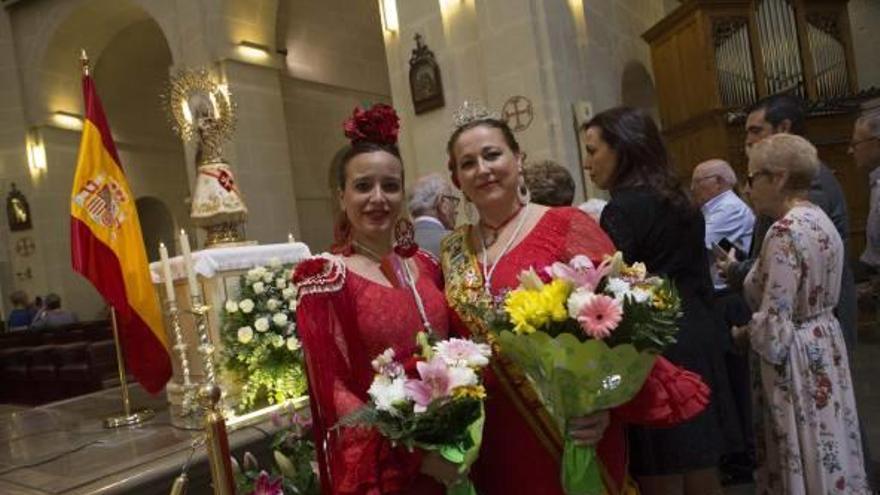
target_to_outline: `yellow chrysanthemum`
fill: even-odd
[[[565,281],[557,279],[537,290],[523,288],[512,291],[507,297],[505,303],[505,308],[513,324],[515,333],[524,334],[532,333],[551,322],[561,322],[569,318],[565,304],[571,291],[571,286]]]
[[[454,398],[468,397],[478,399],[485,399],[486,395],[485,388],[481,385],[473,385],[471,386],[465,386],[454,389],[453,394]]]

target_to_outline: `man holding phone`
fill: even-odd
[[[746,259],[751,246],[755,217],[751,209],[734,191],[737,179],[732,167],[724,160],[714,159],[699,164],[694,170],[691,182],[691,189],[695,200],[700,206],[705,219],[705,244],[710,253],[709,259],[723,258],[733,251],[740,261]],[[718,339],[725,347],[725,359],[729,383],[734,396],[736,411],[730,411],[731,415],[736,415],[743,429],[745,452],[729,453],[722,459],[721,469],[726,483],[735,483],[750,481],[753,467],[753,438],[748,360],[746,355],[735,352],[730,335],[731,327],[747,324],[751,317],[751,312],[739,290],[731,290],[715,263],[711,263],[710,272],[712,276],[714,288],[713,306],[718,318],[724,322],[726,333]]]
[[[732,168],[725,160],[713,159],[701,163],[694,169],[691,182],[691,189],[695,200],[700,206],[706,221],[705,241],[706,247],[710,252],[710,260],[720,256],[724,257],[732,248],[744,254],[749,252],[753,231],[755,216],[747,204],[733,190],[738,181]],[[727,289],[727,283],[713,264],[711,271],[714,285],[716,291],[723,291]]]

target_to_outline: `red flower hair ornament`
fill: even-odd
[[[399,126],[399,118],[393,107],[386,104],[379,103],[366,110],[356,106],[351,117],[344,122],[344,134],[354,144],[361,142],[368,142],[383,145],[397,145]]]

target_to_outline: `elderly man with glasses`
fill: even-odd
[[[698,164],[692,173],[691,188],[694,199],[700,207],[706,222],[705,241],[707,250],[711,252],[717,243],[727,244],[721,241],[725,239],[744,253],[749,253],[755,217],[748,205],[733,191],[737,181],[735,173],[726,160],[714,159]],[[727,290],[727,284],[716,270],[712,270],[713,281],[716,291]]]
[[[701,208],[706,223],[705,244],[710,253],[736,248],[743,255],[750,251],[755,221],[755,216],[751,209],[734,191],[737,181],[736,174],[726,160],[714,159],[699,164],[693,171],[690,187],[695,201]],[[725,344],[725,363],[736,410],[728,413],[736,416],[743,428],[743,452],[728,452],[722,460],[722,473],[726,482],[734,483],[750,480],[753,464],[753,439],[748,358],[734,351],[732,341],[726,333],[721,341]],[[743,325],[751,319],[751,313],[740,291],[729,287],[725,279],[714,264],[710,270],[714,287],[713,307],[720,320],[724,322],[728,331],[735,326]]]
[[[445,177],[438,173],[423,176],[414,184],[409,200],[409,209],[413,219],[415,230],[415,239],[421,248],[439,258],[441,241],[455,226],[460,199],[455,194],[455,190]]]

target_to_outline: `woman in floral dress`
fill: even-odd
[[[748,341],[752,351],[753,391],[757,441],[756,494],[869,494],[864,468],[859,426],[846,350],[839,323],[833,313],[839,297],[844,256],[843,243],[833,224],[821,209],[806,199],[810,183],[818,168],[817,150],[804,138],[780,133],[756,144],[750,153],[748,190],[756,211],[776,219],[762,244],[760,257],[745,280],[745,294],[754,314],[749,326],[734,329],[734,338]]]

